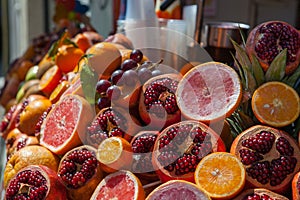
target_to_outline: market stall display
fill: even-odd
[[[5,199],[53,199],[53,194],[58,199],[95,199],[99,198],[146,199],[174,199],[173,195],[183,199],[224,199],[266,199],[280,199],[289,198],[295,200],[299,197],[300,145],[300,96],[300,32],[289,24],[279,21],[270,21],[257,26],[241,44],[231,40],[237,54],[233,55],[234,65],[212,61],[201,63],[187,60],[181,69],[167,70],[163,60],[151,60],[144,49],[137,49],[126,36],[120,33],[104,38],[89,26],[70,31],[74,24],[70,23],[57,33],[55,39],[47,44],[43,51],[27,53],[15,63],[6,78],[7,83],[2,90],[0,98],[1,105],[7,109],[0,125],[0,133],[6,143],[7,162],[5,164],[3,188]],[[259,97],[266,87],[269,93],[263,97],[263,101],[259,101]],[[177,195],[187,192],[187,196]],[[289,94],[281,96],[276,93]]]

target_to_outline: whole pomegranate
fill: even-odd
[[[210,153],[220,151],[226,151],[226,148],[222,140],[216,132],[203,123],[191,120],[185,120],[171,125],[167,127],[159,134],[154,146],[152,157],[152,161],[154,168],[160,179],[163,182],[174,179],[179,179],[194,182],[194,172],[198,164],[203,157]]]
[[[244,130],[233,142],[230,151],[238,157],[244,165],[246,169],[246,180],[249,186],[262,187],[278,193],[283,193],[287,191],[296,172],[298,172],[300,168],[300,148],[294,139],[285,132],[271,127],[260,125],[256,125]]]
[[[41,165],[29,165],[18,172],[10,181],[6,189],[5,198],[6,200],[25,199],[49,199],[66,200],[67,198],[66,188],[59,179],[55,171],[45,166]]]
[[[180,110],[177,105],[175,92],[176,92],[179,80],[181,79],[181,75],[177,74],[161,74],[163,75],[156,76],[150,79],[144,83],[141,94],[140,98],[139,107],[139,113],[142,120],[146,123],[148,127],[150,127],[154,130],[161,130],[166,127],[181,120],[181,114]]]
[[[260,63],[264,71],[267,71],[271,63],[274,59],[282,50],[287,49],[287,53],[286,68],[285,70],[286,74],[292,74],[297,68],[300,62],[300,32],[296,28],[289,24],[285,22],[281,21],[267,21],[269,22],[262,23],[255,27],[249,34],[246,44],[246,49],[251,59],[255,56]]]
[[[66,187],[68,196],[70,200],[74,200],[89,199],[100,181],[102,180],[103,174],[98,161],[96,157],[96,149],[90,146],[86,145],[84,146],[80,146],[73,149],[66,153],[60,161],[57,174],[60,179]]]

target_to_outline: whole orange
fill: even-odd
[[[56,64],[60,69],[63,73],[67,73],[74,70],[79,61],[84,54],[84,51],[81,49],[72,45],[63,45],[58,49],[58,53],[56,54],[56,58],[55,60]]]

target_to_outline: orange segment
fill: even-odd
[[[195,182],[201,190],[205,191],[210,197],[217,199],[231,199],[235,196],[244,188],[245,182],[245,170],[242,163],[232,154],[227,152],[215,152],[217,153],[212,153],[203,158],[199,163],[195,171]]]
[[[124,169],[130,166],[132,162],[132,152],[130,143],[126,140],[120,137],[111,137],[106,139],[101,142],[98,148],[97,154],[97,158],[100,163],[103,170],[108,173],[116,171],[120,169]]]
[[[296,91],[291,87],[281,82],[274,81],[268,82],[260,86],[254,93],[251,102],[253,112],[255,116],[261,123],[269,125],[275,127],[283,127],[288,125],[295,121],[298,117],[300,112],[300,102],[299,97]]]
[[[179,82],[177,91],[176,92],[176,100],[181,112],[187,119],[191,119],[207,123],[213,121],[223,120],[232,114],[239,105],[242,97],[242,89],[240,80],[238,75],[232,68],[225,64],[217,62],[207,62],[196,66],[188,71]]]
[[[60,69],[59,69],[57,65],[54,65],[44,73],[40,80],[39,85],[39,89],[46,95],[50,95],[51,93],[59,83],[59,82],[62,77],[62,73]]]

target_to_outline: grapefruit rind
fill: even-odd
[[[187,72],[179,82],[176,94],[178,107],[180,108],[182,114],[185,118],[205,122],[205,123],[222,120],[231,115],[240,104],[242,97],[242,88],[240,79],[237,73],[232,68],[225,64],[217,62],[207,62],[196,66]]]

